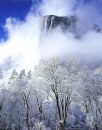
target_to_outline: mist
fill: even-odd
[[[85,59],[86,61],[91,62],[96,61],[102,59],[102,54],[101,56],[102,48],[102,32],[98,33],[94,31],[89,29],[89,31],[84,34],[81,38],[82,39],[76,39],[72,33],[63,33],[59,26],[59,28],[57,28],[51,32],[44,35],[42,34],[41,29],[41,25],[42,17],[46,15],[54,15],[63,16],[76,15],[79,19],[80,31],[87,29],[85,28],[90,28],[93,24],[97,24],[101,27],[102,20],[100,16],[101,9],[99,10],[98,5],[99,4],[95,5],[96,1],[95,0],[88,2],[82,1],[72,0],[74,1],[68,0],[55,0],[57,1],[51,0],[43,0],[39,6],[36,12],[36,15],[33,11],[33,4],[32,6],[24,21],[21,21],[15,18],[8,18],[6,19],[6,23],[4,27],[7,30],[8,34],[8,39],[5,41],[1,41],[0,46],[0,65],[1,63],[0,70],[2,70],[4,74],[4,75],[8,75],[13,69],[15,69],[19,70],[24,68],[28,70],[33,68],[35,64],[38,64],[40,59],[45,58],[56,56],[66,57],[71,56],[76,56],[79,58]],[[100,0],[98,4],[102,3]],[[41,41],[41,39],[42,35],[43,37]],[[78,32],[81,33],[83,32]]]

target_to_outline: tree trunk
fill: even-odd
[[[65,122],[60,122],[59,126],[60,124],[59,129],[60,130],[65,130],[66,126],[66,122],[64,121]]]
[[[29,119],[29,107],[27,103],[27,110],[26,117],[26,121],[27,129],[30,130]]]
[[[95,126],[95,130],[99,130],[97,124]]]

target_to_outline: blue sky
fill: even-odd
[[[21,20],[25,20],[24,19],[26,15],[29,11],[32,5],[32,3],[34,4],[34,8],[36,9],[39,3],[39,0],[33,0],[33,3],[32,0],[0,0],[0,41],[1,39],[5,39],[7,38],[7,34],[3,27],[5,24],[5,20],[9,17],[14,17]]]

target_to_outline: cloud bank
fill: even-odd
[[[95,24],[100,24],[102,27],[102,16],[101,18],[102,10],[102,0],[97,0],[99,1],[95,0],[55,0],[57,1],[53,0],[43,0],[42,5],[41,3],[40,9],[39,9],[42,15],[48,15],[52,14],[60,16],[62,16],[75,15],[79,17],[79,19],[88,24],[97,23]]]
[[[95,23],[99,24],[101,27],[101,20],[100,16],[101,8],[96,8],[100,5],[95,6],[95,0],[88,2],[84,0],[83,1],[71,0],[43,0],[37,11],[36,10],[37,14],[33,13],[33,6],[23,22],[13,18],[7,18],[6,21],[5,28],[8,32],[8,39],[5,41],[1,41],[0,46],[0,70],[2,70],[4,74],[4,75],[9,74],[9,72],[13,69],[18,69],[26,68],[27,70],[32,69],[34,65],[38,63],[41,58],[45,58],[53,56],[60,56],[77,55],[84,58],[86,60],[91,61],[96,59],[100,59],[102,58],[101,54],[102,50],[102,33],[98,33],[91,31],[90,31],[83,36],[80,40],[74,38],[73,34],[70,33],[66,34],[61,31],[60,28],[45,36],[44,37],[43,41],[42,42],[40,38],[41,36],[41,18],[42,16],[52,14],[61,16],[72,15],[77,15],[80,20],[83,28],[86,24],[86,26],[90,26]]]
[[[3,66],[7,66],[9,65],[5,63],[7,62],[6,61],[10,62],[9,64],[11,64],[10,67],[8,67],[8,71],[12,69],[20,69],[24,68],[29,69],[33,67],[33,65],[37,63],[39,58],[38,50],[37,45],[38,47],[39,35],[40,37],[39,32],[40,34],[39,24],[38,24],[40,20],[38,19],[40,18],[35,17],[30,13],[29,13],[26,18],[24,22],[20,21],[15,20],[17,19],[8,18],[6,21],[6,23],[5,27],[8,32],[8,35],[9,37],[7,41],[2,41],[0,44],[0,64],[3,64],[1,67],[1,70],[2,68],[4,72],[5,71],[5,67],[2,67]],[[7,70],[6,71],[7,73]]]

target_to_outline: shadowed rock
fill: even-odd
[[[101,30],[99,26],[95,24],[89,28],[85,27],[86,25],[85,26],[81,26],[81,29],[80,26],[79,24],[78,26],[79,22],[78,24],[79,18],[78,20],[77,16],[62,16],[64,17],[52,15],[46,15],[48,16],[44,16],[42,19],[41,31],[46,32],[50,32],[58,27],[60,27],[63,32],[69,32],[73,33],[76,38],[79,38],[83,35],[89,31],[92,31],[101,32]]]
[[[66,17],[61,17],[53,15],[47,15],[49,16],[44,16],[42,22],[42,30],[48,31],[52,31],[51,30],[56,28],[56,27],[60,26],[62,30],[67,31],[67,30],[74,31],[76,25],[77,17],[75,16],[70,16],[68,17],[64,16]]]

